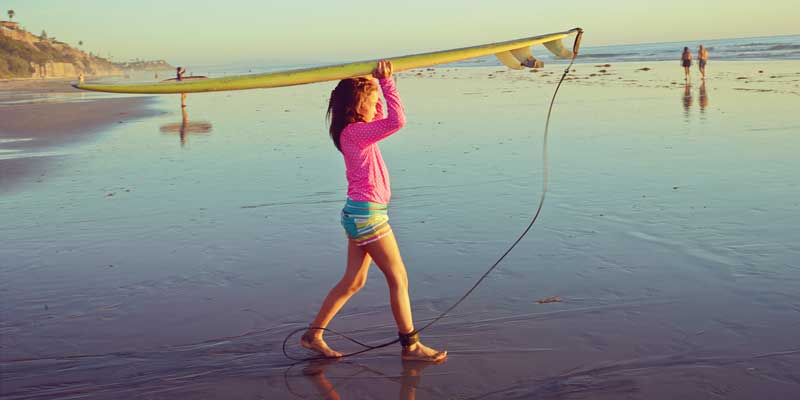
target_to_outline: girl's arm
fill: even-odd
[[[382,100],[380,98],[377,103],[376,101],[375,116],[373,117],[373,121],[383,119],[387,116],[384,115]]]
[[[401,129],[405,124],[405,113],[394,83],[391,78],[379,79],[380,85],[387,103],[388,113],[385,118],[374,120],[368,123],[360,123],[352,124],[347,127],[347,135],[355,142],[360,145],[365,146],[376,142],[387,137]],[[381,112],[375,116],[384,114],[379,101],[376,110]]]

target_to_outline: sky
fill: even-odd
[[[586,29],[582,46],[588,46],[798,34],[796,0],[665,0],[657,2],[646,0],[575,0],[552,2],[540,0],[429,0],[378,1],[350,0],[213,0],[184,1],[146,0],[0,0],[3,20],[8,18],[4,10],[15,9],[15,21],[36,35],[45,29],[49,36],[74,45],[83,40],[83,49],[119,61],[134,59],[164,59],[175,65],[201,64],[206,65],[252,62],[278,65],[302,63],[323,64],[394,56],[490,43],[567,30],[578,26]]]

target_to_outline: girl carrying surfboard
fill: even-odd
[[[377,143],[401,129],[405,123],[404,109],[392,78],[392,64],[385,60],[378,63],[372,74],[374,78],[362,77],[341,80],[331,94],[327,115],[330,122],[330,134],[334,144],[344,157],[348,184],[347,199],[341,214],[341,222],[349,241],[345,274],[330,291],[309,328],[300,339],[301,346],[332,358],[342,357],[342,353],[332,350],[323,339],[324,329],[351,296],[361,289],[366,282],[369,266],[373,260],[385,276],[389,289],[391,309],[395,320],[402,349],[401,358],[408,360],[440,361],[446,358],[448,352],[435,350],[420,343],[413,323],[409,298],[407,273],[396,241],[388,221],[387,209],[391,194],[388,173]],[[388,114],[384,115],[378,86],[387,102]]]

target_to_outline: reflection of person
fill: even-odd
[[[85,76],[83,72],[80,72],[79,77],[79,84],[84,84],[85,80]]]
[[[399,399],[402,400],[415,400],[416,390],[420,382],[423,369],[436,363],[420,361],[403,361],[403,371],[401,379],[401,387]]]
[[[404,109],[392,78],[392,64],[381,60],[373,72],[374,79],[364,77],[341,80],[331,94],[327,115],[330,120],[330,134],[336,147],[344,157],[348,186],[346,203],[341,213],[341,222],[348,238],[348,249],[346,269],[343,277],[330,291],[309,328],[300,340],[302,346],[320,353],[326,357],[341,357],[342,353],[332,350],[323,339],[323,330],[352,295],[363,288],[372,259],[384,275],[389,287],[391,309],[398,329],[403,359],[414,360],[443,360],[447,352],[433,350],[419,342],[418,334],[414,328],[408,291],[408,278],[395,237],[388,222],[387,208],[390,198],[389,176],[377,143],[401,129],[405,123]],[[388,115],[384,116],[378,87],[379,85],[388,105]]]
[[[303,375],[313,383],[320,396],[326,399],[333,400],[337,400],[341,399],[334,386],[327,377],[324,370],[332,363],[336,360],[324,359],[322,360],[312,360],[307,366],[303,368]]]
[[[326,399],[337,400],[341,398],[332,382],[326,376],[326,369],[336,362],[327,358],[326,360],[315,360],[310,362],[303,370],[303,375],[312,382],[320,396]],[[433,362],[417,361],[402,361],[403,370],[399,380],[400,384],[399,400],[414,400],[416,397],[416,391],[419,385],[423,371],[426,367],[437,364]],[[387,378],[395,381],[397,378]],[[383,375],[381,372],[375,372],[378,374]]]
[[[182,111],[182,120],[179,132],[181,146],[185,146],[187,139],[187,128],[189,123],[188,118],[188,114],[186,109],[184,105],[181,111]]]
[[[183,75],[185,74],[186,70],[182,67],[177,67],[176,70],[176,80],[178,81],[182,81],[183,79]],[[184,108],[186,107],[186,93],[181,93],[181,107]]]
[[[708,105],[708,97],[707,92],[706,85],[705,81],[702,81],[700,86],[699,93],[699,105],[701,112],[704,112]]]
[[[698,51],[698,64],[701,75],[703,80],[705,80],[705,68],[707,63],[708,57],[708,50],[702,45],[700,45]]]
[[[684,112],[685,110],[685,115],[688,117],[690,109],[692,105],[693,100],[691,90],[691,85],[687,82],[686,81],[684,88],[683,99],[682,97]]]
[[[684,47],[681,59],[681,63],[684,69],[685,73],[685,80],[688,81],[690,80],[690,68],[692,64],[692,57],[691,53],[688,48],[689,47]]]
[[[213,128],[212,124],[208,122],[190,122],[188,118],[188,113],[186,108],[181,108],[181,123],[172,123],[163,125],[160,127],[160,131],[166,133],[179,133],[180,142],[182,147],[186,145],[188,140],[188,133],[203,134],[211,132]]]

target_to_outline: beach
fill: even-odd
[[[264,90],[190,95],[184,116],[177,96],[83,96],[64,85],[0,84],[0,261],[0,399],[103,398],[326,398],[335,393],[343,399],[541,398],[554,399],[793,398],[800,389],[800,183],[800,125],[795,114],[800,98],[800,61],[710,61],[704,84],[695,67],[688,85],[677,61],[577,63],[560,88],[550,125],[547,199],[535,227],[489,278],[451,315],[422,333],[425,344],[450,351],[447,363],[436,365],[401,364],[398,345],[329,364],[293,365],[281,352],[286,333],[306,325],[344,270],[346,240],[338,221],[346,190],[343,162],[328,138],[324,117],[333,82]],[[510,71],[502,67],[441,67],[399,73],[395,80],[407,112],[407,126],[380,145],[392,181],[391,223],[408,269],[412,305],[417,326],[445,311],[496,260],[531,220],[543,186],[542,136],[548,103],[566,65],[552,64],[540,70]],[[396,337],[384,277],[373,267],[365,287],[349,301],[330,327],[372,344]],[[331,345],[345,352],[359,348],[331,336]],[[287,351],[306,355],[293,338]]]

